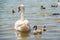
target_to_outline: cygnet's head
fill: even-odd
[[[37,30],[37,25],[34,25],[33,29],[36,30]]]

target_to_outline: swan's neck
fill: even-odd
[[[22,11],[21,14],[21,18],[19,19],[24,20],[24,16]]]

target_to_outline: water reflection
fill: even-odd
[[[16,36],[18,40],[30,40],[31,39],[32,40],[32,38],[35,39],[40,39],[42,35],[43,34],[39,34],[35,35],[31,32],[26,32],[28,33],[17,31],[16,32]]]
[[[19,39],[24,40],[26,40],[29,36],[29,32],[25,33],[24,31],[24,33],[19,31],[16,31],[16,33],[17,39],[21,40]]]
[[[39,38],[43,35],[39,34],[38,35],[34,35],[35,38]]]

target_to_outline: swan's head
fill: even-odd
[[[21,4],[20,7],[20,11],[23,12],[24,12],[25,9],[23,4]]]
[[[24,7],[24,5],[22,4],[19,6]]]

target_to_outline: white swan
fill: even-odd
[[[22,4],[20,9],[21,13],[21,18],[17,21],[16,21],[15,25],[15,29],[21,31],[22,32],[26,32],[30,30],[29,25],[29,21],[25,19],[23,14],[24,12],[23,13],[24,10],[23,9],[24,5]]]

